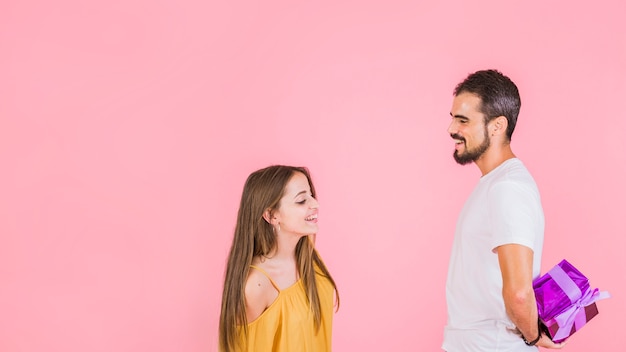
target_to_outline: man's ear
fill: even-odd
[[[272,224],[272,210],[269,208],[264,211],[263,216],[264,220],[270,224],[271,226]]]
[[[508,125],[508,121],[506,117],[504,116],[499,116],[497,117],[491,121],[492,129],[492,136],[506,134],[506,132]]]

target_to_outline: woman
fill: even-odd
[[[317,231],[318,204],[309,172],[306,168],[276,165],[259,170],[250,175],[245,184],[239,209],[234,237],[227,263],[223,294],[219,330],[220,350],[224,352],[239,351],[330,351],[334,297],[339,302],[335,283],[314,247],[314,238]]]

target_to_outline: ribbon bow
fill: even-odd
[[[552,340],[556,341],[564,339],[569,336],[573,326],[578,330],[587,322],[586,316],[584,308],[589,305],[601,299],[609,298],[610,294],[606,291],[600,292],[597,288],[593,290],[588,289],[582,297],[557,316],[552,319],[558,323],[559,328],[556,334],[552,338]]]

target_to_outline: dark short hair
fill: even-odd
[[[519,112],[521,105],[521,101],[518,89],[511,79],[495,69],[476,71],[471,74],[463,81],[456,86],[454,90],[454,97],[465,92],[476,94],[481,100],[481,105],[480,110],[485,116],[485,124],[499,116],[505,116],[508,122],[506,134],[509,140],[510,140],[516,125]]]

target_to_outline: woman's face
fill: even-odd
[[[317,199],[313,198],[307,177],[302,172],[295,172],[285,187],[284,195],[279,202],[278,208],[274,215],[282,233],[291,233],[299,235],[311,235],[317,233],[318,229],[318,204]]]

